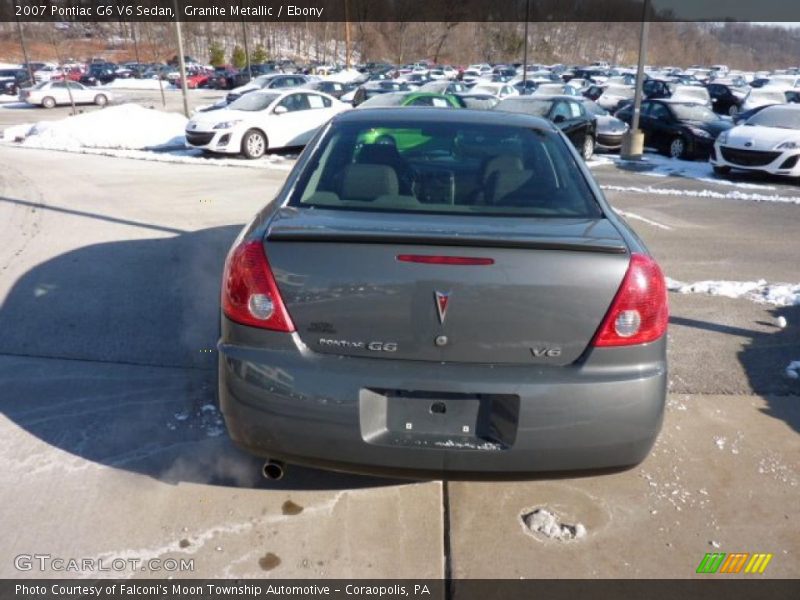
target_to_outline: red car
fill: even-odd
[[[191,73],[187,73],[186,84],[188,89],[195,89],[208,84],[210,79],[213,74],[213,71],[203,70],[199,70]],[[175,82],[175,86],[181,87],[181,81],[179,77]]]

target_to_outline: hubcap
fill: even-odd
[[[593,152],[593,144],[592,139],[588,138],[585,140],[584,147],[584,157],[588,159],[592,156]]]
[[[263,153],[264,149],[264,143],[263,139],[260,135],[254,134],[248,138],[247,147],[250,154],[255,156],[259,156]]]
[[[678,158],[683,155],[684,147],[684,143],[681,139],[677,139],[672,142],[671,147],[671,154],[673,158]]]

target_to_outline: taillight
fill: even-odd
[[[233,321],[250,326],[284,332],[294,332],[295,328],[283,302],[263,248],[261,241],[251,241],[239,245],[232,249],[226,260],[223,278],[221,303],[224,314]]]
[[[666,285],[662,271],[656,262],[646,255],[633,253],[626,274],[612,304],[595,336],[592,345],[598,347],[636,345],[658,340],[666,332],[669,315]]]

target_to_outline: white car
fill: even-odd
[[[18,99],[29,104],[37,105],[47,108],[52,108],[57,105],[80,104],[95,104],[99,106],[104,106],[114,98],[107,90],[99,91],[95,88],[89,88],[79,83],[71,81],[46,81],[37,84],[33,87],[20,90]]]
[[[712,107],[712,101],[708,89],[702,86],[694,85],[689,85],[677,84],[672,89],[671,99],[683,102],[691,102],[705,105],[710,108]]]
[[[187,123],[186,132],[187,146],[217,153],[241,154],[250,159],[260,158],[268,149],[305,146],[318,129],[338,113],[348,110],[349,106],[324,93],[308,90],[294,89],[285,91],[257,91],[246,94],[223,109],[198,113]]]
[[[500,99],[510,96],[515,96],[519,95],[518,90],[512,85],[506,83],[488,82],[484,82],[480,81],[470,89],[470,92],[474,94],[485,94],[494,96]]]
[[[732,169],[763,172],[790,177],[800,177],[800,105],[785,104],[767,107],[750,117],[746,122],[720,134],[714,145],[714,151],[710,160],[716,174],[725,174]]]
[[[264,90],[268,89],[277,90],[293,88],[306,84],[314,80],[319,79],[303,75],[297,75],[277,73],[272,73],[254,77],[256,78],[244,85],[235,88],[229,91],[226,97],[228,102],[232,102],[246,94],[258,90]]]
[[[54,78],[58,79],[63,77],[63,70],[56,65],[52,64],[48,64],[33,72],[35,82],[40,82],[49,81]]]
[[[786,94],[783,88],[776,86],[766,86],[761,88],[754,88],[749,91],[742,104],[741,111],[745,112],[761,106],[778,104],[782,104],[786,103]]]
[[[606,87],[601,95],[597,98],[596,103],[603,108],[609,111],[614,111],[624,103],[634,99],[634,87],[625,85],[611,84]]]

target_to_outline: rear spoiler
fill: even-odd
[[[501,238],[484,236],[410,232],[380,232],[340,231],[328,229],[310,230],[305,228],[273,227],[267,234],[266,241],[326,243],[387,244],[460,247],[508,248],[604,253],[613,254],[625,254],[629,251],[623,241],[607,238],[596,238],[592,239],[578,238],[513,237]]]

